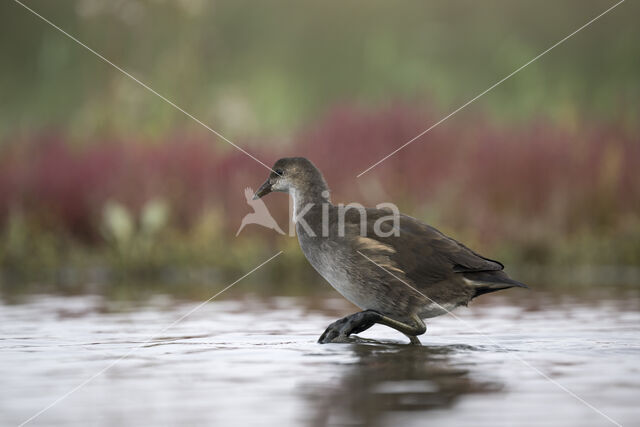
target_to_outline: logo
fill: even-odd
[[[247,214],[243,218],[241,224],[236,234],[237,237],[245,226],[251,224],[256,224],[274,230],[280,234],[284,235],[285,233],[279,226],[268,210],[262,199],[253,200],[254,190],[250,187],[246,187],[244,193],[247,203],[255,212]]]
[[[279,226],[269,211],[262,199],[254,199],[254,190],[250,187],[246,187],[244,193],[246,202],[255,211],[244,216],[236,236],[249,224],[256,224],[275,231],[282,235],[286,234]],[[397,206],[391,203],[379,203],[376,208],[384,211],[386,215],[377,214],[373,226],[373,234],[379,237],[400,236],[400,214]],[[359,217],[359,235],[366,238],[368,229],[367,209],[362,205],[357,203],[352,203],[345,205],[340,203],[333,208],[337,208],[337,224],[333,222],[333,227],[337,227],[337,237],[345,237],[345,222],[346,212],[351,209],[357,210]],[[289,208],[291,221],[289,225],[289,236],[295,236],[295,225],[302,227],[309,236],[316,237],[315,233],[303,216],[315,205],[309,202],[303,206],[296,206],[294,201],[291,197]],[[330,236],[329,213],[330,203],[322,203],[322,237]]]

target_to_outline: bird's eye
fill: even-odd
[[[285,172],[281,169],[275,169],[274,171],[277,175],[282,176],[284,173]]]

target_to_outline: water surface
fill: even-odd
[[[539,293],[532,299],[492,296],[455,312],[462,321],[446,315],[430,321],[421,347],[406,345],[406,337],[379,325],[361,335],[371,340],[363,343],[319,345],[314,341],[330,322],[354,309],[341,299],[289,298],[214,300],[164,332],[158,333],[198,304],[160,297],[136,306],[123,306],[95,296],[67,297],[44,295],[31,297],[17,304],[0,304],[0,425],[18,425],[104,368],[108,369],[32,421],[30,425],[382,425],[476,426],[481,425],[556,425],[599,426],[614,425],[597,410],[623,425],[640,425],[640,315],[637,295],[606,299],[551,296]],[[562,386],[579,396],[572,397]]]

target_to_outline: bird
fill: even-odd
[[[317,340],[320,344],[353,342],[358,334],[377,324],[385,325],[405,334],[411,344],[421,345],[418,336],[427,332],[424,320],[448,313],[460,306],[465,306],[473,299],[484,294],[513,287],[528,288],[526,284],[509,278],[500,262],[483,256],[433,227],[388,206],[369,208],[357,204],[335,205],[331,202],[329,188],[320,170],[309,160],[303,157],[286,157],[276,161],[267,179],[255,193],[254,198],[259,199],[272,192],[286,192],[293,198],[293,220],[301,250],[313,268],[343,296],[362,310],[331,323]]]

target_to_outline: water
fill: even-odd
[[[31,421],[30,425],[384,425],[476,426],[547,425],[601,426],[614,425],[602,413],[623,425],[640,425],[640,318],[638,294],[611,299],[561,297],[529,292],[526,302],[510,296],[490,296],[455,312],[465,323],[446,315],[430,321],[421,347],[405,345],[406,337],[379,325],[361,335],[371,340],[360,344],[317,345],[314,341],[330,322],[354,309],[340,299],[289,298],[216,300],[204,306],[173,327],[157,334],[198,304],[160,297],[138,306],[124,306],[96,297],[34,296],[18,304],[0,304],[0,425],[18,425],[102,370],[108,369]],[[560,387],[568,388],[580,398],[574,397]]]

